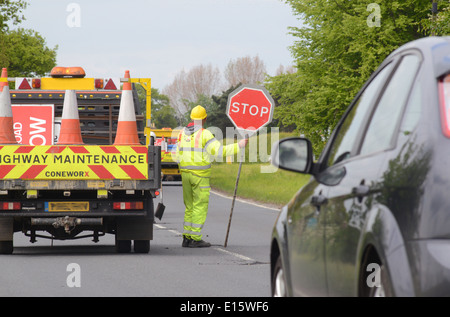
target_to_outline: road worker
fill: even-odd
[[[210,243],[203,241],[201,231],[203,227],[207,216],[210,192],[211,163],[213,158],[219,156],[224,157],[237,154],[243,148],[247,145],[249,139],[243,139],[237,143],[224,146],[214,136],[209,130],[203,128],[207,116],[206,109],[199,105],[192,109],[190,117],[193,120],[179,133],[176,153],[177,161],[178,161],[182,179],[183,197],[185,208],[183,239],[182,246],[195,248],[198,247],[209,247]]]

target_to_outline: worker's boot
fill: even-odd
[[[191,240],[190,244],[189,242],[189,247],[192,248],[197,248],[210,247],[211,245],[211,244],[202,240],[197,241],[195,240]]]
[[[185,236],[183,236],[182,247],[189,247],[189,243],[190,244],[192,240],[189,238]]]

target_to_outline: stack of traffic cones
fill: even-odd
[[[134,105],[131,84],[130,80],[129,82],[130,75],[129,71],[125,71],[125,77],[129,80],[123,84],[119,113],[117,130],[114,145],[136,145],[140,144],[137,129],[135,110]]]
[[[82,138],[81,134],[81,130],[79,118],[77,101],[76,92],[73,90],[66,90],[64,100],[62,116],[60,132],[57,144],[60,145],[69,145],[84,144]]]
[[[0,144],[17,144],[17,142],[14,135],[12,110],[10,94],[9,87],[8,85],[2,87],[2,91],[0,94]]]
[[[7,69],[6,68],[2,68],[1,78],[8,78],[7,71]],[[1,81],[0,84],[0,91],[1,93],[3,91],[3,87],[8,86],[8,82],[7,81],[5,82]]]

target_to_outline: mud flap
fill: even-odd
[[[163,203],[163,187],[161,183],[161,191],[160,195],[161,201],[162,202],[158,203],[155,213],[155,217],[161,220],[162,217],[165,209],[165,205]]]
[[[116,240],[153,240],[153,220],[150,220],[144,217],[125,217],[116,219]]]
[[[9,217],[5,218],[0,218],[0,241],[12,241],[13,239],[13,228],[14,220],[12,217]]]
[[[165,209],[165,207],[162,203],[158,203],[155,214],[155,217],[159,219],[160,221],[162,217]]]

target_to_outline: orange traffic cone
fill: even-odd
[[[59,145],[80,144],[84,144],[82,139],[79,118],[77,101],[76,94],[75,90],[66,90],[64,100],[62,116],[59,138],[57,144]]]
[[[128,79],[123,85],[122,90],[132,90],[132,88],[131,83],[129,79],[130,79],[130,74],[129,70],[126,70],[125,73],[124,78]]]
[[[7,86],[2,87],[2,91],[0,94],[0,144],[17,144],[17,142],[14,135],[12,110],[9,86],[5,85]]]
[[[8,78],[7,72],[7,68],[2,68],[1,77],[2,78]],[[3,91],[3,87],[6,86],[8,86],[8,82],[7,81],[5,82],[1,81],[0,84],[0,92]]]
[[[135,110],[134,105],[131,84],[132,83],[128,81],[123,84],[122,90],[122,94],[119,111],[118,123],[115,141],[113,145],[136,145],[140,144],[137,129]],[[128,70],[125,73],[125,78],[130,78],[130,74]]]

